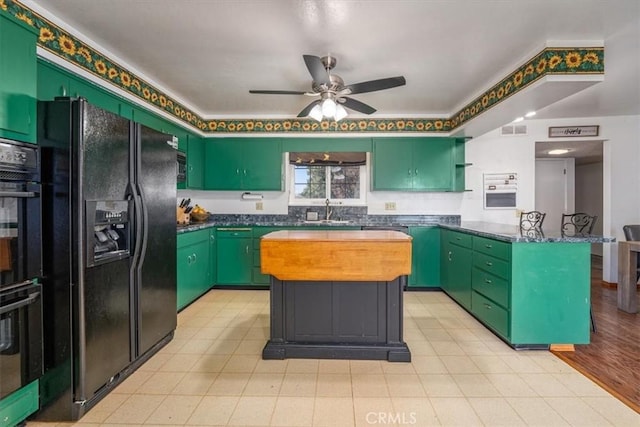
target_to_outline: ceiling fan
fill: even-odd
[[[296,95],[303,95],[315,97],[319,97],[304,108],[297,117],[309,116],[319,121],[326,117],[337,121],[345,117],[347,113],[344,107],[366,114],[373,114],[376,109],[364,103],[349,97],[348,95],[377,91],[405,85],[407,80],[402,76],[392,77],[345,85],[343,79],[337,75],[331,73],[337,62],[336,58],[331,56],[320,57],[311,55],[302,55],[305,63],[312,77],[312,91],[260,90],[250,90],[249,92],[255,94]]]

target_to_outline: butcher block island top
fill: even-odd
[[[398,231],[378,230],[284,230],[270,233],[262,237],[260,248],[262,273],[271,275],[281,280],[314,280],[367,281],[371,280],[388,281],[411,273],[411,237]]]

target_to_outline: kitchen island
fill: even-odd
[[[409,348],[403,340],[403,289],[406,283],[406,277],[411,271],[411,236],[396,231],[360,230],[337,231],[331,230],[285,230],[269,233],[261,238],[260,251],[262,273],[271,275],[270,296],[270,338],[263,350],[262,357],[266,359],[305,358],[367,359],[406,362],[412,360]]]

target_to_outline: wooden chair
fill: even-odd
[[[594,216],[584,213],[574,213],[572,214],[562,214],[561,233],[564,236],[577,236],[590,235],[598,216]]]
[[[640,225],[626,225],[622,227],[627,241],[640,241]],[[637,270],[636,283],[640,278],[640,253],[638,253],[637,258]]]
[[[522,212],[520,216],[520,229],[524,231],[535,230],[533,231],[541,230],[546,214],[538,211],[532,211],[528,212]]]

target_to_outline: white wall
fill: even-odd
[[[593,233],[601,235],[603,228],[602,222],[603,214],[603,162],[581,165],[577,165],[575,169],[575,211],[588,213],[592,215],[597,215],[598,217],[594,226]],[[602,244],[592,244],[592,253],[598,255],[602,256]]]
[[[384,210],[384,202],[396,201],[396,214],[461,214],[463,221],[476,220],[513,224],[518,224],[516,209],[498,210],[483,210],[482,177],[484,173],[514,172],[518,174],[518,189],[517,208],[531,211],[535,206],[535,142],[548,140],[548,126],[600,125],[601,135],[593,140],[605,140],[603,147],[603,211],[601,220],[602,234],[624,240],[622,225],[640,222],[640,116],[618,116],[613,117],[542,120],[527,120],[528,133],[524,136],[499,136],[499,129],[472,139],[466,145],[466,160],[473,164],[467,168],[466,182],[469,192],[459,193],[416,193],[368,192],[367,197],[370,214],[395,213]],[[288,178],[285,192],[264,192],[263,211],[256,211],[256,201],[244,201],[240,199],[241,192],[210,192],[183,190],[178,192],[179,197],[191,196],[193,200],[214,213],[286,214],[288,203]],[[604,244],[603,251],[603,280],[617,283],[617,244]],[[553,141],[563,141],[559,137]]]

